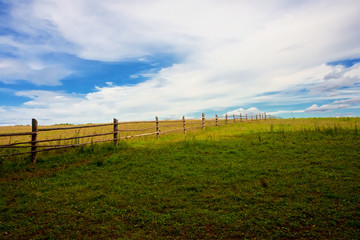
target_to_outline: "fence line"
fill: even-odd
[[[145,136],[156,135],[159,140],[160,135],[178,131],[182,131],[186,136],[187,130],[196,129],[204,129],[207,127],[220,126],[233,123],[237,120],[241,122],[246,121],[266,119],[271,117],[265,113],[247,116],[249,114],[242,115],[241,113],[237,115],[233,114],[229,117],[228,114],[221,116],[215,115],[215,118],[206,119],[203,112],[201,119],[185,119],[185,115],[179,120],[167,120],[159,121],[158,117],[155,117],[155,121],[140,121],[120,122],[115,118],[113,119],[113,123],[99,124],[81,126],[65,127],[39,128],[37,119],[32,119],[32,131],[30,132],[10,133],[0,134],[0,137],[9,137],[20,136],[31,136],[31,141],[24,141],[0,145],[0,149],[12,149],[31,148],[31,151],[21,152],[16,152],[0,155],[0,158],[25,154],[30,154],[31,162],[36,165],[37,152],[41,152],[61,149],[81,146],[103,142],[113,142],[117,147],[119,140]],[[57,138],[42,140],[38,140],[40,132],[78,129],[77,135],[79,134],[81,129],[101,127],[105,127],[107,126],[113,126],[113,131],[104,133],[89,134],[80,136]],[[155,124],[155,126],[136,129],[119,129],[119,125],[130,124]],[[146,130],[152,130],[154,131],[139,134],[123,136],[119,136],[119,133],[148,131]],[[112,139],[98,140],[94,141],[93,137],[112,135]],[[80,143],[80,139],[86,139],[91,138],[91,142]],[[58,144],[47,145],[39,144],[40,143],[48,143],[58,141]],[[77,142],[71,144],[67,143],[68,140],[73,140]],[[166,128],[171,128],[181,126],[181,128],[166,130]],[[65,144],[59,144],[62,140]]]

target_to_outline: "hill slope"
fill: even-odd
[[[59,156],[45,157],[40,159],[35,169],[4,174],[1,180],[1,197],[0,208],[2,239],[28,239],[32,238],[75,239],[85,238],[94,239],[120,238],[129,239],[230,239],[247,238],[284,239],[293,238],[316,239],[359,239],[360,215],[360,147],[359,120],[313,119],[263,121],[230,125],[190,134],[184,139],[179,135],[172,135],[159,140],[141,140],[124,142],[117,148],[107,145],[82,149]]]

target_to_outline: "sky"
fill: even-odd
[[[215,115],[264,112],[280,117],[327,117],[360,116],[360,0],[354,0],[187,0],[60,0],[0,0],[0,125],[13,125],[30,124],[32,118],[38,119],[40,125],[63,123],[96,123],[111,122],[113,118],[123,121],[135,120],[172,119],[179,118],[184,115],[189,118],[200,117],[203,111],[208,118]]]

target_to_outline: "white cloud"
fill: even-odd
[[[61,80],[69,75],[73,72],[65,67],[63,63],[50,63],[41,59],[41,55],[45,53],[62,51],[63,49],[57,40],[51,46],[43,40],[29,39],[25,37],[18,39],[14,39],[14,37],[4,36],[0,36],[0,52],[8,53],[15,56],[0,56],[0,82],[12,84],[19,80],[25,80],[37,85],[47,85],[54,86],[61,85]],[[46,41],[52,42],[47,39]]]
[[[170,1],[162,0],[109,1],[67,0],[60,1],[48,0],[35,0],[29,5],[22,3],[14,3],[14,27],[32,36],[36,40],[46,36],[49,41],[42,41],[43,46],[34,42],[15,43],[7,39],[7,44],[27,51],[19,60],[4,59],[1,69],[0,78],[7,82],[17,78],[23,78],[38,84],[59,85],[62,78],[72,73],[61,65],[51,64],[29,57],[47,52],[58,51],[73,54],[85,59],[107,61],[140,60],[145,62],[148,56],[163,53],[178,55],[179,63],[150,73],[148,81],[131,86],[117,86],[109,85],[85,96],[76,96],[62,95],[66,100],[53,97],[58,93],[41,92],[37,95],[27,92],[32,100],[19,107],[8,111],[21,111],[29,107],[41,107],[38,112],[40,117],[51,120],[53,115],[75,121],[105,121],[119,115],[124,119],[142,119],[157,114],[165,116],[195,112],[210,108],[217,109],[227,108],[231,106],[243,106],[247,103],[266,101],[284,101],[284,95],[253,97],[265,92],[286,90],[301,84],[314,86],[307,97],[312,100],[318,97],[334,99],[357,94],[356,85],[359,81],[359,63],[349,70],[326,65],[327,62],[351,58],[360,57],[360,45],[359,18],[360,2],[348,0],[342,1],[301,1],[293,4],[280,0],[268,2],[258,1],[181,0]],[[288,104],[309,100],[304,99],[300,96],[287,96]],[[341,77],[324,78],[323,77],[339,70]],[[343,86],[351,87],[356,90],[351,94],[345,89],[338,90]],[[333,95],[324,94],[328,89]],[[22,68],[22,73],[15,70]]]
[[[322,78],[320,83],[310,88],[310,90],[315,94],[322,94],[333,95],[337,96],[340,88],[351,87],[356,87],[356,84],[360,84],[360,63],[358,63],[349,68],[340,65],[333,67],[331,72]]]
[[[245,109],[241,108],[231,111],[227,112],[226,114],[230,116],[233,115],[237,115],[242,114],[244,116],[246,115],[244,114],[253,115],[259,114],[264,112],[262,111],[261,111],[255,107],[250,107],[252,108]]]
[[[314,104],[305,110],[305,112],[324,112],[338,109],[355,108],[360,108],[360,97],[354,97],[354,98],[342,100],[338,100],[328,104],[326,104],[319,106],[316,104]]]
[[[0,81],[6,83],[15,83],[19,80],[26,80],[37,85],[47,85],[54,86],[61,85],[60,80],[72,73],[73,72],[69,70],[60,65],[52,64],[45,64],[39,61],[34,62],[28,61],[24,61],[16,59],[0,59]]]
[[[69,94],[66,94],[59,92],[44,91],[38,90],[34,90],[30,91],[22,91],[16,92],[16,95],[19,96],[26,97],[32,99],[31,101],[28,101],[24,103],[25,106],[36,107],[42,107],[46,108],[50,105],[48,104],[55,105],[59,103],[62,104],[73,104],[79,101],[79,96],[73,96]]]
[[[327,92],[313,96],[309,90],[303,96],[294,89],[295,93],[287,94],[286,90],[278,93],[254,97],[236,94],[237,89],[231,89],[226,85],[216,82],[196,81],[192,82],[188,77],[198,74],[200,80],[204,72],[187,72],[184,65],[179,64],[169,68],[161,70],[158,74],[159,78],[153,78],[148,81],[129,86],[117,86],[109,84],[104,87],[97,87],[95,92],[82,95],[74,94],[67,94],[63,92],[43,91],[17,91],[16,95],[31,99],[18,107],[3,107],[2,122],[26,124],[31,118],[35,117],[43,124],[52,124],[60,122],[79,123],[111,121],[112,117],[117,117],[120,121],[129,120],[148,120],[157,115],[162,119],[169,118],[180,118],[181,116],[208,110],[210,106],[219,113],[238,102],[247,105],[254,103],[272,102],[278,104],[285,105],[310,103],[315,101],[332,100],[332,103],[320,106],[314,105],[306,109],[272,111],[267,113],[273,115],[290,113],[315,112],[321,112],[344,108],[360,107],[360,87],[354,87],[350,90],[338,89],[338,96],[328,96]],[[336,66],[320,66],[321,73],[311,82],[321,85],[327,80],[327,76],[340,67]],[[236,114],[257,114],[264,111],[253,107],[246,109],[241,108],[228,112],[229,115]],[[337,79],[347,78],[350,72],[354,78],[358,70],[355,66],[337,75]],[[312,71],[307,70],[297,75],[309,78],[313,76]],[[346,95],[347,100],[335,100]],[[177,75],[172,74],[176,69]],[[241,82],[237,87],[241,88]]]
[[[295,113],[303,113],[306,111],[304,110],[280,110],[278,111],[270,112],[267,114],[272,115],[278,115],[282,114]]]

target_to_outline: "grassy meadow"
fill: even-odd
[[[181,132],[161,136],[158,141],[155,136],[124,140],[116,147],[111,143],[90,145],[86,147],[40,154],[36,166],[30,166],[28,156],[15,157],[2,160],[0,175],[0,227],[2,239],[360,239],[360,118],[315,119],[275,119],[229,124],[224,126],[188,131],[186,136]]]
[[[58,145],[59,146],[78,144],[89,144],[108,140],[109,141],[113,140],[113,134],[114,128],[113,123],[107,123],[106,126],[96,126],[100,124],[85,124],[81,125],[63,124],[59,124],[52,126],[45,126],[39,125],[39,131],[37,136],[38,146],[38,150],[43,149],[43,147]],[[131,136],[151,133],[155,135],[156,129],[156,125],[155,121],[148,121],[146,122],[119,122],[118,127],[118,138],[123,138]],[[26,142],[31,141],[31,135],[23,135],[21,136],[16,136],[4,137],[0,136],[0,145],[17,144],[15,148],[0,148],[0,156],[4,155],[30,151],[30,144]],[[159,128],[160,134],[175,131],[183,132],[183,123],[181,119],[177,120],[167,120],[159,121]],[[0,134],[16,133],[31,132],[31,126],[24,126],[0,126]],[[186,128],[201,128],[202,124],[201,119],[186,119]],[[206,119],[206,126],[215,126],[215,119]],[[49,128],[56,128],[59,130],[45,131],[41,130]],[[225,119],[219,119],[218,124],[225,124]],[[83,137],[86,136],[103,134],[107,133],[107,135],[94,136],[90,137]],[[84,127],[77,129],[65,129],[71,127]],[[233,119],[229,119],[229,123],[233,123]],[[24,146],[28,146],[28,148],[23,148]],[[77,139],[72,138],[81,137]],[[55,139],[57,141],[51,141]]]

